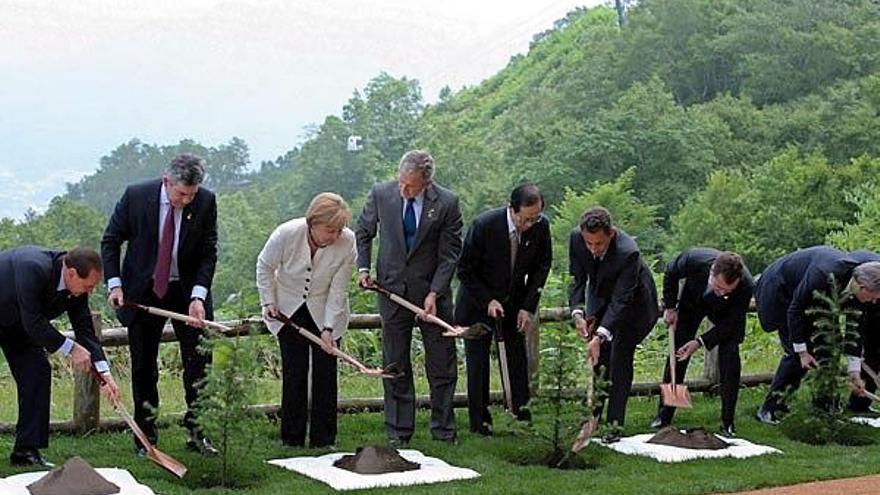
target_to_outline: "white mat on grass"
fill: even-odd
[[[155,493],[148,487],[139,483],[127,470],[114,468],[97,468],[96,471],[108,481],[118,486],[120,490],[118,495],[155,495]],[[46,475],[49,471],[39,471],[19,474],[0,479],[0,494],[5,495],[30,495],[29,491],[26,487]]]
[[[349,490],[382,487],[416,485],[475,478],[481,475],[474,470],[452,466],[439,459],[426,456],[416,450],[399,450],[399,454],[406,460],[420,464],[420,469],[403,472],[369,475],[365,475],[334,467],[333,463],[349,453],[332,453],[317,457],[300,457],[269,460],[268,463],[288,469],[325,483],[337,490]]]
[[[863,424],[874,427],[880,428],[880,417],[875,418],[863,417],[854,417],[850,420],[855,423]]]
[[[620,453],[630,455],[639,455],[652,458],[660,462],[672,463],[704,458],[723,458],[727,457],[744,458],[774,453],[783,453],[779,450],[768,446],[755,444],[743,439],[729,439],[718,437],[729,444],[728,448],[716,450],[700,449],[689,449],[665,445],[646,443],[655,434],[641,434],[622,438],[617,442],[607,444],[598,440],[597,443]]]

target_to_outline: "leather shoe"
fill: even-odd
[[[402,448],[408,446],[410,441],[410,437],[397,437],[395,438],[390,438],[388,443],[389,447],[397,449]]]
[[[730,439],[737,438],[736,430],[733,424],[728,425],[722,425],[720,432],[720,436]]]
[[[20,451],[13,451],[10,456],[10,462],[12,466],[39,466],[49,468],[53,468],[56,466],[43,457],[37,449],[27,449]]]
[[[493,431],[490,425],[484,423],[484,424],[477,428],[470,430],[474,433],[485,437],[489,437],[493,435]]]
[[[201,435],[197,436],[191,436],[187,439],[186,444],[187,449],[201,454],[205,456],[215,456],[219,455],[219,451],[215,448],[207,437]]]
[[[757,411],[756,415],[756,419],[760,422],[769,425],[776,425],[780,422],[776,417],[776,415],[771,411],[762,408]]]
[[[141,446],[139,446],[135,449],[137,457],[141,458],[145,458],[147,455],[147,449]]]
[[[526,407],[522,407],[517,411],[515,415],[517,420],[523,422],[531,423],[532,419],[532,415],[530,410]]]
[[[671,423],[665,422],[664,422],[662,418],[658,416],[654,418],[650,424],[650,428],[657,430],[658,430],[667,426]]]

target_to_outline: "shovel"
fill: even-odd
[[[331,353],[341,360],[351,365],[364,375],[378,378],[389,379],[397,379],[404,376],[403,371],[398,369],[395,363],[390,364],[384,368],[369,368],[354,357],[335,347],[331,349]],[[285,324],[290,326],[298,331],[298,333],[315,344],[323,348],[324,343],[321,338],[296,324],[291,319],[277,311],[275,318]]]
[[[587,403],[587,408],[591,417],[583,423],[570,449],[559,461],[556,466],[557,468],[562,466],[571,456],[576,455],[590,443],[592,437],[598,426],[599,418],[599,414],[594,408],[594,378],[593,363],[588,350],[586,354],[587,374],[586,395]]]
[[[169,455],[159,450],[150,442],[145,434],[121,403],[121,401],[115,401],[113,404],[114,409],[118,412],[125,422],[135,435],[146,450],[146,457],[179,478],[183,478],[187,471],[186,466]],[[104,378],[93,367],[92,372],[101,385],[106,385]]]
[[[399,305],[418,315],[424,321],[440,326],[444,331],[442,335],[446,337],[470,339],[475,339],[483,336],[492,331],[487,325],[481,322],[476,323],[468,327],[452,326],[435,315],[427,314],[422,308],[400,296],[389,291],[374,281],[370,285],[363,288],[377,292]]]
[[[335,347],[332,353],[340,359],[352,365],[361,373],[368,376],[380,378],[396,378],[403,375],[401,371],[394,369],[392,364],[385,369],[369,368],[353,357]],[[154,315],[165,317],[189,323],[192,319],[187,315],[149,306],[132,303],[125,303],[126,306],[133,307],[147,312]],[[324,345],[320,338],[296,325],[285,316],[279,312],[275,318],[282,322],[289,325],[297,330],[300,334],[319,345]],[[207,327],[226,332],[233,332],[232,328],[223,324],[209,320],[202,320]]]
[[[686,385],[676,384],[676,368],[675,345],[675,325],[669,325],[668,329],[669,335],[669,362],[671,382],[659,384],[663,403],[665,406],[679,408],[691,408],[692,404],[689,392]]]
[[[502,328],[502,318],[495,318],[495,336],[497,343],[501,368],[502,384],[506,405],[509,413],[514,414],[512,398],[512,394],[506,348]]]
[[[876,371],[875,371],[863,360],[861,364],[863,370],[875,383],[880,390],[880,375],[879,377]]]

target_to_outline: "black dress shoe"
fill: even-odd
[[[733,424],[727,425],[722,425],[720,432],[720,435],[728,439],[732,439],[737,437],[736,430]]]
[[[766,410],[760,407],[756,414],[756,419],[762,423],[769,425],[778,425],[779,421],[773,411]]]
[[[471,429],[471,432],[486,437],[493,436],[493,431],[491,425],[484,423],[479,427]]]
[[[205,456],[215,456],[219,455],[219,451],[215,448],[207,437],[200,435],[195,437],[191,436],[186,440],[186,446],[189,450],[200,453]]]
[[[147,450],[146,448],[142,446],[138,446],[135,450],[136,456],[140,458],[145,458],[147,455]]]
[[[523,407],[517,411],[515,415],[517,420],[523,422],[531,423],[532,419],[532,415],[530,409]]]
[[[49,468],[53,468],[56,466],[44,458],[37,449],[25,449],[27,450],[13,451],[10,456],[10,462],[12,466],[37,466]]]
[[[658,416],[654,418],[650,424],[650,428],[658,430],[667,426],[669,426],[670,422],[665,422],[663,419]]]

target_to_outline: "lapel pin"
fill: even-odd
[[[186,218],[187,220],[191,220],[192,216],[192,213],[190,212],[188,212]]]
[[[427,214],[427,218],[431,220],[433,220],[435,216],[435,209],[432,208],[428,210]]]

